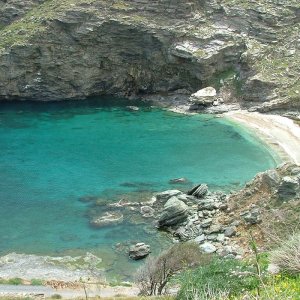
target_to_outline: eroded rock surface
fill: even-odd
[[[270,1],[266,0],[253,2],[249,0],[173,1],[160,0],[156,1],[136,0],[117,1],[109,0],[54,1],[30,0],[22,1],[9,0],[0,2],[0,99],[15,99],[56,100],[88,97],[93,95],[108,94],[128,96],[173,92],[171,98],[176,102],[174,91],[186,91],[190,95],[208,86],[213,82],[219,96],[226,101],[233,101],[238,93],[239,105],[261,111],[292,109],[299,107],[299,96],[300,90],[298,77],[300,56],[298,35],[300,3],[295,0]],[[215,111],[225,111],[236,107],[216,102]]]

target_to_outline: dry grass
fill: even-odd
[[[276,265],[279,266],[282,271],[291,274],[300,274],[300,233],[296,233],[298,234],[294,234],[287,240],[282,242],[281,246],[271,252],[270,257],[271,264],[272,263]]]

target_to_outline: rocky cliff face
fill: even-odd
[[[127,96],[154,93],[163,93],[183,89],[193,92],[209,84],[213,84],[219,89],[226,81],[228,74],[234,74],[234,83],[230,87],[240,94],[244,104],[248,106],[258,105],[257,109],[264,110],[299,105],[300,84],[299,79],[300,43],[299,39],[300,3],[296,0],[263,0],[258,2],[249,0],[215,0],[211,1],[167,0],[129,0],[125,1],[75,0],[22,1],[9,0],[0,2],[0,83],[0,99],[20,99],[53,100],[79,98],[101,94],[123,95]]]

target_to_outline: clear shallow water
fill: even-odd
[[[268,150],[248,133],[224,120],[205,115],[186,116],[151,108],[143,105],[139,111],[128,111],[126,105],[135,103],[106,98],[101,100],[93,99],[88,101],[55,103],[1,103],[0,110],[0,238],[0,254],[15,252],[57,255],[76,254],[90,250],[100,253],[107,258],[107,266],[112,273],[121,265],[128,271],[127,258],[113,251],[112,246],[119,242],[131,240],[148,242],[158,249],[164,245],[164,238],[146,229],[150,227],[137,221],[126,220],[122,225],[101,229],[96,229],[89,226],[89,215],[98,211],[91,204],[78,201],[80,197],[92,196],[115,200],[120,199],[122,194],[133,193],[126,197],[147,197],[149,192],[175,188],[168,183],[171,178],[186,177],[191,183],[180,188],[186,189],[194,183],[206,182],[212,188],[226,189],[242,185],[259,171],[265,170],[274,166],[275,162]]]

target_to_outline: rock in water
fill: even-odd
[[[98,216],[93,218],[90,222],[91,225],[97,227],[102,227],[114,225],[118,224],[123,222],[123,214],[122,214],[119,212],[107,212],[100,216]]]
[[[202,198],[203,196],[207,194],[208,190],[208,186],[205,184],[201,184],[199,185],[198,185],[191,190],[187,192],[187,195],[192,195],[198,198]]]
[[[193,103],[207,106],[208,105],[212,105],[217,99],[217,94],[216,90],[212,87],[207,87],[203,89],[202,89],[191,95],[190,100]]]
[[[169,183],[172,184],[183,184],[187,183],[187,179],[182,177],[183,178],[175,178],[170,180]]]
[[[134,260],[138,260],[144,258],[149,255],[150,251],[150,246],[144,243],[137,243],[137,244],[130,247],[129,253],[129,257]]]
[[[160,227],[176,225],[181,223],[187,219],[188,213],[188,207],[185,203],[174,196],[168,200],[164,206],[162,213],[159,218],[158,222],[158,226]]]

